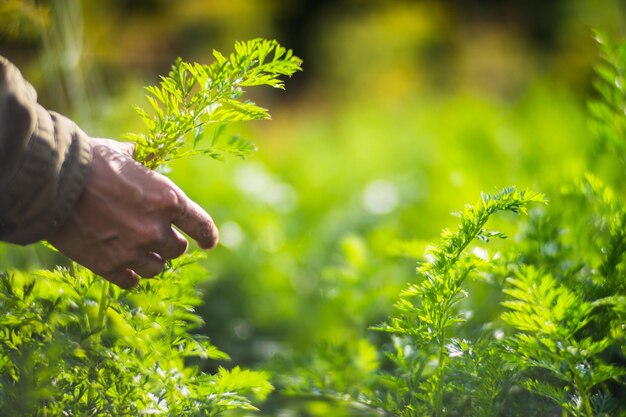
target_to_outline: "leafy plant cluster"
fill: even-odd
[[[617,156],[622,164],[626,163],[626,144],[624,140],[626,133],[626,115],[623,110],[626,105],[626,55],[626,45],[622,44],[618,45],[613,44],[606,35],[596,30],[595,39],[603,61],[595,66],[596,79],[593,84],[600,97],[589,101],[588,107],[591,118],[590,127],[596,138],[595,148],[592,155],[592,159],[599,159],[603,152],[608,150],[608,154]]]
[[[587,174],[581,180],[554,192],[547,208],[543,195],[508,187],[493,194],[484,194],[479,204],[464,207],[456,231],[444,230],[439,242],[422,251],[423,245],[412,241],[401,244],[405,253],[420,259],[417,279],[400,294],[393,313],[386,322],[371,329],[390,336],[384,342],[357,349],[351,343],[321,348],[317,355],[280,364],[281,372],[291,366],[296,369],[278,381],[287,394],[313,396],[335,402],[371,408],[371,414],[408,417],[435,416],[626,416],[626,260],[626,207],[623,196],[595,175]],[[626,63],[626,46],[612,46],[602,34],[596,35],[604,58],[596,85],[601,97],[590,103],[592,126],[601,146],[623,159],[623,126],[625,97],[622,80]],[[486,223],[498,212],[528,213],[513,241],[501,241],[507,234],[486,228]],[[363,375],[357,383],[349,375]]]
[[[202,294],[197,288],[207,277],[207,271],[197,263],[198,255],[190,254],[171,262],[156,279],[142,280],[139,289],[124,292],[79,265],[28,274],[18,271],[0,273],[0,415],[15,416],[126,416],[151,415],[178,416],[217,416],[229,410],[253,410],[252,401],[264,399],[273,389],[266,373],[219,366],[213,375],[200,370],[202,364],[209,360],[228,360],[228,355],[218,349],[200,331],[204,320],[194,311],[202,302]],[[284,88],[278,76],[291,74],[300,69],[301,60],[274,41],[256,39],[235,44],[235,52],[227,58],[215,51],[212,65],[190,64],[178,59],[167,77],[163,77],[159,86],[147,88],[154,115],[136,108],[148,128],[147,135],[128,135],[137,142],[136,159],[153,169],[171,159],[201,153],[220,159],[229,154],[243,156],[254,147],[237,137],[220,143],[225,122],[270,118],[267,110],[241,99],[245,87],[260,85]],[[203,137],[203,128],[210,123],[218,123],[210,147],[201,149],[197,147]],[[191,150],[184,150],[191,139]]]
[[[122,291],[104,284],[102,279],[82,267],[36,272],[31,276],[21,273],[5,273],[1,275],[3,316],[0,320],[2,352],[1,399],[3,414],[49,416],[74,415],[199,415],[214,416],[226,410],[240,408],[251,408],[249,393],[261,399],[272,390],[265,374],[234,368],[230,370],[221,367],[215,375],[204,374],[186,362],[191,358],[223,360],[229,357],[212,345],[206,337],[193,333],[203,322],[192,310],[201,302],[200,293],[193,287],[204,278],[205,270],[191,265],[195,258],[188,256],[176,262],[156,280],[152,280],[136,292]]]
[[[245,87],[265,85],[281,89],[285,88],[280,76],[291,75],[301,69],[302,60],[273,40],[256,40],[235,43],[235,51],[227,58],[217,51],[213,52],[214,62],[209,65],[185,62],[179,58],[173,66],[169,75],[163,78],[158,86],[146,87],[152,114],[140,107],[134,107],[149,131],[145,134],[130,134],[126,137],[137,143],[134,157],[152,169],[170,160],[198,154],[205,154],[220,160],[229,155],[244,157],[256,149],[252,143],[238,136],[223,141],[222,135],[225,124],[230,122],[269,119],[270,115],[267,109],[260,107],[251,101],[242,99]],[[214,123],[221,124],[214,132],[210,145],[203,148],[197,147],[204,138],[206,125]],[[184,148],[191,141],[191,149]]]

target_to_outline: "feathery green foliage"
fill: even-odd
[[[603,62],[596,65],[595,70],[597,77],[594,82],[594,86],[600,97],[590,101],[588,106],[591,119],[591,128],[601,148],[595,151],[597,152],[607,149],[624,163],[626,163],[626,115],[623,110],[626,106],[626,44],[613,44],[605,33],[595,31],[595,39]]]
[[[504,291],[507,296],[503,304],[507,309],[501,317],[515,332],[504,341],[510,362],[520,369],[520,384],[533,393],[545,397],[561,408],[564,415],[581,416],[616,415],[624,411],[616,406],[626,387],[626,364],[623,347],[624,305],[623,219],[626,212],[619,196],[596,177],[588,174],[584,179],[562,191],[562,203],[557,216],[544,213],[540,215],[548,220],[562,232],[538,243],[536,227],[545,227],[545,222],[531,224],[509,269],[514,276],[508,278]],[[549,257],[544,251],[551,247]]]
[[[233,368],[229,370],[220,366],[214,374],[202,372],[198,365],[206,361],[228,360],[229,356],[212,345],[207,337],[198,333],[204,321],[194,310],[203,300],[196,286],[207,279],[207,271],[196,262],[199,255],[191,254],[170,262],[167,267],[156,279],[142,280],[139,289],[123,291],[84,268],[74,264],[69,269],[59,268],[53,271],[38,271],[29,276],[20,272],[0,273],[0,415],[15,416],[135,416],[147,414],[169,416],[217,416],[229,410],[255,410],[252,400],[263,400],[273,389],[266,373]],[[137,142],[135,158],[152,169],[170,160],[199,153],[220,159],[227,154],[246,156],[254,145],[236,137],[222,144],[220,137],[227,122],[270,118],[268,111],[250,102],[240,100],[245,87],[260,85],[284,88],[279,76],[290,75],[300,69],[301,60],[274,41],[256,39],[235,44],[235,51],[228,59],[214,50],[215,63],[209,66],[176,61],[168,77],[163,77],[160,86],[147,88],[155,116],[136,108],[150,132],[128,136]],[[210,147],[201,149],[197,147],[207,123],[219,123]],[[181,151],[192,131],[194,135],[192,150]]]
[[[217,159],[223,159],[225,155],[246,156],[255,150],[254,144],[236,135],[227,141],[221,138],[224,124],[230,122],[266,119],[271,118],[268,110],[242,98],[246,87],[265,85],[275,88],[285,89],[280,76],[290,76],[301,69],[302,60],[273,40],[254,39],[246,42],[237,42],[233,53],[228,58],[217,51],[213,51],[214,62],[209,65],[185,62],[178,58],[167,77],[162,77],[160,85],[147,87],[147,97],[153,112],[153,116],[139,106],[135,108],[149,131],[145,134],[130,134],[126,137],[136,142],[135,158],[152,169],[170,160],[196,154],[205,154]],[[204,138],[206,125],[212,123],[222,124],[215,130],[209,147],[201,148],[197,147]],[[187,142],[191,142],[190,150],[183,150]]]
[[[560,380],[559,384],[530,379],[525,382],[526,388],[552,400],[573,416],[594,416],[591,399],[594,388],[606,381],[626,375],[626,368],[613,366],[602,361],[601,354],[612,345],[608,335],[599,339],[594,336],[581,336],[582,331],[594,318],[594,305],[590,302],[584,301],[580,295],[561,284],[551,275],[539,271],[532,266],[526,266],[521,268],[516,277],[508,279],[512,288],[503,290],[511,298],[503,303],[509,310],[502,315],[503,320],[520,332],[508,340],[510,348],[514,355],[512,359],[524,367],[535,367],[547,370],[550,376]]]
[[[543,201],[542,195],[506,189],[492,196],[484,195],[480,205],[466,207],[459,215],[461,225],[454,231],[444,230],[438,243],[429,249],[417,269],[420,279],[401,293],[396,304],[396,313],[384,324],[373,328],[391,334],[391,342],[378,348],[387,360],[366,374],[360,387],[351,386],[344,393],[353,401],[368,405],[376,413],[400,417],[444,416],[509,417],[525,416],[620,417],[626,414],[626,262],[626,206],[622,195],[605,184],[597,175],[587,174],[581,180],[553,192],[550,206],[536,205],[527,211],[528,204]],[[626,148],[624,78],[626,63],[626,45],[613,46],[604,35],[597,33],[597,40],[604,61],[597,69],[596,88],[600,96],[589,104],[593,132],[601,145],[591,159],[594,163],[604,149],[625,162]],[[475,243],[505,237],[502,233],[484,229],[487,220],[497,211],[528,212],[515,239],[499,245],[495,252],[488,252]],[[342,398],[337,381],[318,378],[314,373],[323,371],[337,375],[348,374],[354,366],[337,363],[333,370],[309,368],[309,392],[321,394],[335,391],[335,398]],[[422,245],[406,242],[395,247],[415,258]],[[290,381],[298,393],[306,392],[306,381],[301,378]],[[472,289],[481,288],[491,296],[487,299],[475,299]]]
[[[205,271],[194,263],[194,256],[188,255],[174,262],[169,270],[145,286],[141,293],[124,291],[110,287],[99,277],[82,267],[37,272],[33,276],[17,273],[0,275],[0,305],[2,309],[0,341],[2,348],[0,358],[0,409],[3,415],[26,416],[90,415],[97,416],[148,414],[214,416],[228,409],[239,408],[253,409],[250,398],[263,398],[271,389],[265,375],[235,368],[229,371],[223,368],[215,375],[206,374],[187,364],[187,358],[223,360],[229,357],[212,345],[206,337],[193,332],[202,325],[202,319],[192,311],[201,303],[201,294],[193,287],[205,278]],[[103,288],[108,288],[107,308],[103,317],[98,309]]]
[[[388,324],[375,328],[403,338],[404,345],[420,351],[413,361],[404,361],[405,351],[396,351],[394,359],[400,373],[393,378],[408,378],[416,389],[407,391],[404,398],[393,400],[392,404],[383,404],[399,411],[401,416],[416,416],[424,414],[439,416],[445,413],[444,398],[446,387],[445,374],[449,361],[448,347],[453,341],[454,328],[466,320],[459,310],[458,305],[467,294],[463,284],[472,271],[485,262],[465,250],[477,239],[486,240],[505,237],[503,233],[485,229],[486,223],[493,214],[500,211],[525,212],[529,203],[546,201],[542,195],[527,191],[519,191],[513,188],[507,188],[495,194],[483,194],[481,203],[477,206],[467,205],[460,215],[460,224],[455,232],[445,230],[442,234],[440,243],[428,251],[427,259],[417,268],[422,280],[403,291],[396,306],[399,313]],[[414,372],[416,366],[419,372]]]

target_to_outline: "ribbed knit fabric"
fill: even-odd
[[[62,226],[69,216],[84,187],[91,155],[87,135],[70,120],[53,112],[49,112],[37,103],[34,89],[21,76],[18,70],[4,58],[0,57],[0,240],[20,244],[32,243],[50,236]]]

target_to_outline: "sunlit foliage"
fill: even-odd
[[[346,385],[343,378],[322,379],[316,376],[325,366],[297,367],[294,378],[280,380],[290,394],[299,395],[307,392],[334,399],[337,403],[370,407],[373,413],[405,417],[432,416],[621,416],[625,411],[623,399],[626,392],[626,353],[624,349],[626,241],[624,230],[626,211],[622,196],[593,174],[586,174],[584,178],[552,192],[549,206],[535,203],[545,202],[542,195],[509,188],[492,195],[484,194],[480,205],[468,205],[459,214],[459,224],[456,230],[444,230],[438,243],[427,245],[416,242],[404,242],[396,247],[403,253],[422,258],[417,268],[418,279],[399,294],[394,314],[383,324],[373,328],[391,334],[391,340],[383,344],[361,384]],[[600,99],[592,102],[591,108],[597,139],[621,157],[624,138],[621,121],[623,114],[621,78],[625,58],[622,46],[609,47],[605,38],[597,35],[605,62],[598,70]],[[491,248],[494,239],[507,238],[504,233],[485,229],[486,222],[499,210],[528,213],[512,241],[508,239]],[[347,375],[357,370],[354,362],[333,362],[329,353],[321,356],[311,363],[335,364],[332,375]],[[481,291],[492,295],[486,303],[477,298]],[[339,358],[347,348],[339,344],[335,349]]]
[[[138,290],[123,291],[84,268],[74,264],[67,268],[37,271],[30,274],[17,271],[0,273],[0,414],[8,416],[133,416],[142,415],[189,416],[216,416],[228,410],[255,410],[251,401],[264,399],[273,389],[266,373],[220,366],[214,374],[204,372],[188,361],[229,360],[229,356],[214,346],[207,337],[197,332],[205,321],[194,311],[203,301],[197,284],[207,281],[207,271],[197,264],[199,254],[190,254],[171,262],[156,279],[142,280]],[[160,87],[148,87],[155,114],[154,119],[143,110],[137,109],[151,133],[131,136],[137,141],[136,158],[152,168],[182,155],[178,152],[190,131],[195,130],[194,147],[201,138],[203,124],[269,118],[269,112],[251,103],[238,101],[244,87],[262,85],[283,88],[279,75],[290,75],[300,68],[300,60],[275,42],[258,39],[236,44],[234,53],[227,59],[218,52],[213,53],[217,63],[210,67],[177,61],[168,77],[164,77]],[[251,146],[248,142],[233,140],[220,147],[214,138],[211,148],[200,151],[219,159],[225,154],[244,155]],[[274,57],[265,63],[270,52]]]

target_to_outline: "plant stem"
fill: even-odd
[[[442,408],[443,398],[443,381],[442,383],[444,365],[445,357],[444,351],[445,347],[445,328],[442,328],[439,340],[439,350],[437,372],[437,384],[435,393],[434,416],[436,417],[440,417],[443,412]]]
[[[96,324],[96,328],[101,330],[104,326],[104,322],[106,315],[106,311],[109,305],[109,299],[108,297],[110,285],[109,281],[105,280],[103,284],[100,301],[99,305],[98,318]]]
[[[580,373],[579,375],[574,368],[573,372],[575,387],[581,399],[584,410],[583,410],[585,417],[592,417],[594,416],[592,407],[590,401],[589,394],[589,390],[587,386],[586,388]]]
[[[90,333],[92,328],[91,323],[88,312],[84,305],[84,296],[79,289],[80,284],[75,280],[77,280],[76,265],[74,261],[69,263],[68,271],[70,276],[74,279],[75,291],[80,294],[83,298],[82,319],[88,335]]]
[[[583,403],[584,409],[585,407],[585,412],[588,417],[593,417],[593,412],[590,401],[589,396],[587,392],[586,392],[582,395],[581,395]]]

